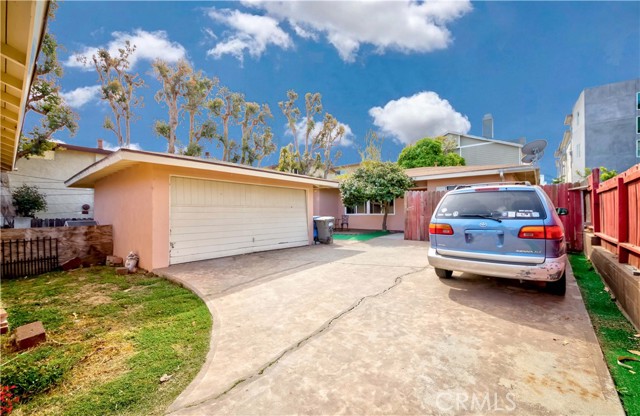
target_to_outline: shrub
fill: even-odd
[[[36,211],[44,211],[47,207],[47,203],[44,195],[40,193],[37,186],[32,186],[25,184],[12,191],[13,202],[18,216],[27,217],[33,217]]]
[[[4,386],[0,386],[0,415],[7,415],[11,413],[13,409],[13,405],[19,401],[19,397],[16,396],[11,392],[17,387],[15,386],[2,385]]]

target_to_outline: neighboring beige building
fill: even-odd
[[[45,152],[44,157],[33,156],[28,159],[22,158],[16,161],[14,170],[6,173],[8,182],[7,186],[9,193],[24,184],[37,186],[46,197],[48,207],[46,211],[36,213],[36,218],[93,218],[94,203],[93,189],[77,189],[65,187],[64,181],[113,152],[99,148],[93,148],[64,144],[59,144],[55,150]],[[83,211],[83,205],[88,205],[89,209]]]
[[[453,140],[456,144],[455,152],[464,158],[467,166],[492,165],[504,164],[513,165],[523,165],[521,160],[523,156],[521,152],[525,140],[521,139],[522,143],[519,143],[492,139],[460,133],[448,132],[443,136],[449,139]]]

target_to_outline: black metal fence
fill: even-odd
[[[2,273],[2,278],[13,278],[41,274],[57,269],[59,267],[58,248],[58,239],[49,237],[44,237],[27,240],[25,239],[17,240],[3,240],[1,243],[1,256],[0,260]]]
[[[88,220],[92,220],[92,218],[50,218],[46,219],[34,218],[31,221],[31,228],[56,227],[60,227],[64,226],[66,221]]]

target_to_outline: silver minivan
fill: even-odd
[[[440,278],[451,278],[454,271],[514,279],[546,282],[547,289],[554,294],[564,295],[566,288],[566,265],[567,261],[564,229],[558,215],[567,215],[567,209],[556,208],[541,187],[528,184],[513,184],[503,183],[468,186],[448,192],[442,199],[434,212],[429,227],[431,246],[428,252],[428,260]]]

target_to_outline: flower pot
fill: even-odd
[[[20,228],[22,229],[27,228],[31,228],[31,222],[32,218],[30,217],[15,217],[14,220],[14,228]]]

